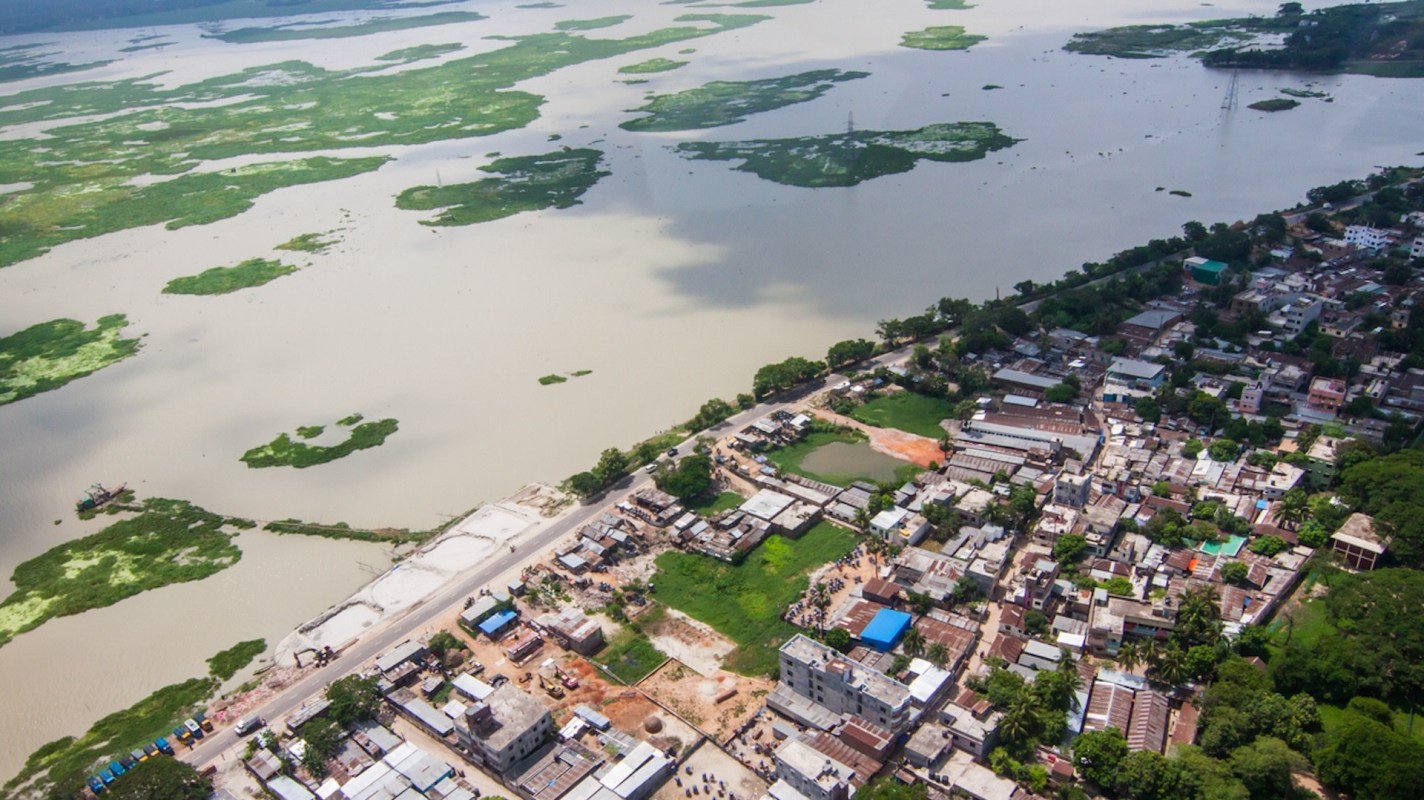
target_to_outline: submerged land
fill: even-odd
[[[604,153],[592,148],[566,149],[538,155],[499,158],[480,169],[496,176],[478,181],[440,186],[420,186],[405,190],[396,199],[396,207],[406,210],[439,210],[435,218],[422,220],[422,224],[437,226],[460,226],[492,221],[520,213],[551,208],[567,208],[579,203],[581,197],[610,172],[600,169]]]
[[[856,131],[846,134],[735,142],[693,142],[678,144],[677,151],[691,160],[741,161],[736,169],[784,185],[812,188],[836,186],[853,186],[867,180],[909,171],[921,160],[952,162],[978,160],[991,152],[1013,146],[1017,142],[990,122],[962,122],[931,125],[909,131]]]
[[[808,72],[781,77],[747,81],[717,81],[671,94],[653,95],[645,105],[632,111],[648,115],[621,123],[620,127],[630,131],[657,132],[701,129],[730,125],[745,121],[750,115],[774,110],[820,98],[837,83],[869,77],[869,73],[828,69]]]
[[[762,15],[690,14],[677,18],[688,24],[621,39],[591,39],[568,33],[533,34],[494,51],[391,74],[324,70],[302,62],[275,64],[168,90],[141,79],[37,89],[16,93],[0,111],[0,125],[93,116],[93,120],[49,128],[44,142],[18,138],[0,142],[0,184],[30,184],[8,195],[0,211],[0,267],[36,256],[61,243],[151,224],[176,228],[229,218],[249,209],[255,198],[283,187],[341,179],[379,169],[389,158],[319,156],[249,164],[217,173],[195,171],[205,160],[432,142],[491,134],[524,126],[537,117],[543,97],[510,88],[516,83],[570,65],[733,30],[767,19]],[[135,187],[133,179],[145,175],[163,176],[159,182]],[[440,102],[458,96],[461,104]]]
[[[1064,49],[1086,54],[1136,58],[1156,58],[1178,53],[1189,53],[1211,68],[1285,69],[1315,72],[1339,72],[1392,77],[1424,77],[1424,0],[1390,3],[1341,5],[1304,12],[1299,3],[1284,3],[1274,16],[1216,20],[1175,25],[1134,25],[1075,35]],[[1279,46],[1260,47],[1256,44],[1279,40]]]

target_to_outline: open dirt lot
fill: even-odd
[[[765,794],[768,784],[717,747],[709,742],[698,748],[679,769],[674,780],[669,780],[653,796],[653,800],[693,800],[692,789],[696,787],[698,800],[755,800]]]
[[[703,675],[711,675],[719,671],[724,658],[736,648],[736,644],[707,625],[669,607],[665,612],[661,621],[654,625],[645,626],[645,631],[656,648]]]
[[[717,742],[725,742],[741,728],[763,704],[763,698],[775,684],[770,679],[746,677],[720,671],[705,676],[678,661],[669,661],[639,684],[639,688],[698,727]],[[719,703],[718,697],[726,697]]]

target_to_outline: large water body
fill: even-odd
[[[1063,3],[1050,0],[988,0],[967,11],[930,11],[921,0],[822,0],[808,5],[752,10],[775,18],[748,28],[562,70],[519,86],[549,98],[529,128],[471,140],[368,150],[397,157],[373,175],[272,193],[236,219],[174,231],[152,227],[64,245],[40,258],[0,270],[0,335],[60,316],[86,320],[123,311],[146,342],[139,356],[47,394],[0,408],[0,575],[58,543],[97,529],[68,513],[77,493],[94,481],[127,482],[145,495],[180,497],[226,514],[424,528],[532,480],[557,481],[592,462],[603,447],[629,444],[690,415],[704,399],[745,391],[757,366],[792,355],[820,356],[834,340],[872,334],[876,319],[913,314],[945,294],[978,299],[1176,231],[1185,220],[1231,221],[1297,202],[1309,187],[1365,175],[1378,165],[1420,162],[1424,82],[1246,72],[1235,110],[1220,109],[1230,77],[1185,59],[1130,61],[1070,55],[1059,49],[1072,32],[1120,24],[1274,13],[1275,1],[1201,5],[1174,0]],[[0,696],[0,773],[8,776],[37,744],[70,732],[166,683],[200,674],[213,651],[258,634],[272,639],[360,585],[381,553],[368,545],[244,535],[242,564],[209,581],[161,590],[43,627],[0,649],[0,675],[27,688]],[[620,37],[669,25],[685,6],[596,0],[554,9],[515,9],[516,3],[464,3],[487,21],[349,39],[237,45],[201,38],[198,26],[162,28],[174,44],[53,82],[152,74],[173,85],[296,57],[333,69],[360,66],[400,46],[461,41],[469,52],[504,46],[483,36],[548,31],[560,20],[632,13],[628,23],[587,35]],[[932,164],[842,190],[778,186],[716,162],[686,162],[667,149],[680,141],[810,135],[843,130],[851,114],[858,129],[909,129],[936,122],[989,119],[1023,142],[975,163]],[[525,214],[478,226],[432,230],[393,206],[393,195],[413,185],[476,179],[488,153],[536,154],[564,145],[603,148],[611,174],[571,209]],[[834,68],[870,71],[872,77],[840,84],[822,98],[718,129],[670,134],[631,134],[616,127],[652,91]],[[381,447],[309,470],[247,470],[237,456],[281,431],[355,412],[399,418],[402,428]],[[304,271],[257,289],[209,299],[160,295],[168,279],[260,255],[299,233],[342,228],[341,244]],[[44,40],[73,62],[112,57],[140,30],[4,38],[0,46]],[[967,52],[924,52],[897,47],[902,32],[951,23],[990,38]],[[1245,108],[1283,88],[1311,86],[1334,95],[1273,116]],[[626,86],[616,68],[654,56],[691,60],[687,67]],[[537,376],[590,368],[590,376],[543,388]]]

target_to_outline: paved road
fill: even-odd
[[[522,565],[603,512],[614,498],[637,490],[651,483],[651,477],[640,468],[596,501],[579,507],[554,523],[516,539],[516,552],[502,551],[500,555],[456,580],[438,593],[415,605],[377,631],[368,634],[344,652],[337,661],[325,667],[317,668],[252,711],[269,722],[281,721],[305,701],[320,694],[330,682],[358,671],[370,660],[411,636],[414,632],[507,572]],[[789,408],[825,386],[834,385],[845,378],[833,374],[820,381],[815,381],[769,403],[763,403],[735,415],[706,433],[717,435],[742,427],[765,415]],[[230,726],[208,736],[192,749],[181,753],[179,757],[199,768],[215,761],[239,740]],[[905,355],[906,349],[873,358],[872,365],[883,365]],[[680,452],[688,452],[695,444],[697,436],[691,436],[679,445]]]

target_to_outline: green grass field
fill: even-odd
[[[711,517],[723,511],[739,507],[746,499],[738,492],[726,491],[714,497],[710,496],[699,498],[686,504],[689,509],[707,517]]]
[[[633,623],[626,626],[607,641],[604,647],[593,659],[611,672],[620,680],[629,685],[635,684],[669,657],[654,647],[647,635],[641,630],[642,626],[657,626],[662,620],[666,611],[660,606],[654,605]]]
[[[727,669],[744,674],[769,674],[776,669],[778,648],[800,629],[782,620],[781,615],[807,586],[806,573],[814,567],[837,558],[853,549],[857,541],[856,534],[822,521],[796,541],[773,535],[751,552],[741,564],[732,565],[704,555],[669,551],[656,558],[659,571],[654,578],[657,600],[712,626],[740,645],[723,664]]]
[[[1417,741],[1424,743],[1424,718],[1414,719],[1411,731],[1411,721],[1408,709],[1391,708],[1394,714],[1393,721],[1393,727],[1399,733],[1406,736],[1411,736]],[[1323,730],[1328,733],[1343,720],[1344,716],[1348,713],[1343,707],[1321,703],[1317,706]]]
[[[877,398],[857,408],[851,415],[856,420],[876,427],[896,429],[939,440],[946,433],[939,423],[952,415],[954,404],[947,399],[931,397],[907,391]]]
[[[893,479],[901,482],[912,478],[921,468],[869,449],[865,436],[857,431],[840,432],[815,432],[791,446],[765,452],[768,461],[785,472],[792,472],[814,480],[839,486],[845,486],[860,480],[876,483]],[[835,472],[810,468],[804,463],[814,452],[829,444],[846,444],[861,447],[865,452],[846,462]],[[883,467],[894,467],[893,474],[879,471]]]

